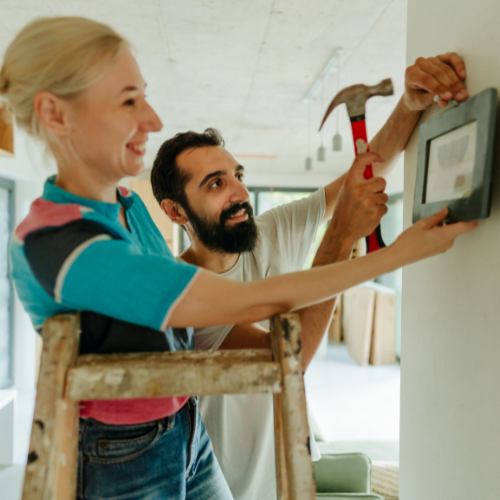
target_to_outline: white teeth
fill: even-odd
[[[234,218],[239,217],[245,214],[246,213],[245,209],[241,209],[241,210],[231,217]]]
[[[145,145],[146,144],[133,144],[129,146],[129,147],[135,151],[140,152],[144,152],[146,148]]]

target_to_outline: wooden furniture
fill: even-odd
[[[373,323],[376,292],[371,287],[362,285],[357,287],[352,288],[344,292],[344,333],[349,353],[354,360],[362,366],[366,366],[369,361]]]
[[[329,339],[333,341],[338,343],[342,341],[342,298],[342,294],[338,295],[334,312],[328,331],[328,335]]]
[[[376,291],[375,307],[374,316],[372,338],[370,353],[370,364],[376,366],[387,364],[392,364],[396,362],[395,339],[396,341],[396,291],[378,284]]]
[[[280,314],[271,320],[271,350],[195,351],[98,355],[78,355],[79,343],[79,315],[60,315],[46,321],[43,331],[43,348],[29,452],[23,489],[22,500],[68,500],[76,498],[76,485],[78,434],[78,404],[79,400],[143,398],[178,396],[189,394],[273,393],[274,398],[276,467],[278,498],[285,500],[314,500],[315,491],[309,445],[309,435],[304,388],[300,322],[297,314]]]
[[[369,363],[376,366],[384,364],[392,364],[396,362],[395,347],[396,325],[396,292],[390,288],[375,283],[369,282],[344,292],[343,306],[344,314],[343,319],[344,335],[351,357],[363,367]]]

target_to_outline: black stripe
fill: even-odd
[[[194,349],[194,340],[193,333],[184,328],[167,329],[166,333],[147,327],[130,323],[89,311],[83,311],[81,315],[81,325],[82,333],[80,339],[80,354],[93,353],[105,354],[112,353],[173,351]]]
[[[82,311],[81,319],[80,354],[97,353],[103,354],[108,353],[141,352],[194,350],[194,337],[192,329],[178,328],[174,329],[169,328],[164,332],[147,327],[123,321],[90,311]],[[82,244],[99,235],[114,236],[96,222],[81,220],[56,228],[48,228],[31,233],[25,238],[25,254],[29,264],[36,278],[46,291],[53,297],[56,279],[64,263],[71,253]]]
[[[351,123],[352,123],[365,120],[365,114],[364,114],[356,116],[350,118]]]
[[[60,227],[45,228],[29,234],[25,239],[24,249],[26,258],[35,277],[44,289],[53,297],[56,280],[62,266],[71,253],[83,243],[99,235],[107,235],[112,236],[105,228],[96,222],[85,220],[79,220]]]

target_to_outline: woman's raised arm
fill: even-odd
[[[196,327],[255,322],[265,320],[278,313],[302,308],[329,299],[351,287],[392,271],[403,266],[446,251],[451,247],[458,236],[477,228],[477,222],[464,222],[443,226],[439,225],[447,215],[447,208],[440,212],[420,221],[403,233],[391,246],[357,259],[333,264],[308,270],[276,276],[248,283],[235,282],[205,270],[200,272],[188,291],[173,311],[168,322],[168,326],[177,327],[191,326]]]

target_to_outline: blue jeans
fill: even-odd
[[[213,451],[210,440],[199,414],[195,398],[191,398],[181,410],[172,416],[156,421],[143,424],[118,426],[102,423],[90,418],[80,420],[78,463],[78,485],[77,496],[78,500],[100,500],[104,499],[123,500],[216,500],[232,500],[232,496]]]

